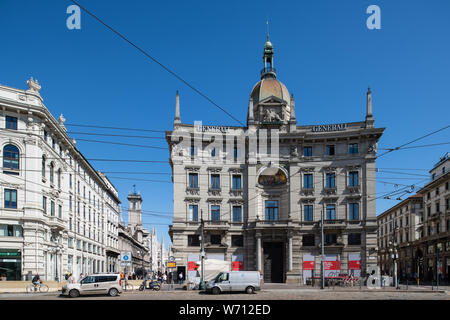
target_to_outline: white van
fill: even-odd
[[[107,294],[111,296],[116,296],[122,292],[121,281],[120,274],[103,273],[99,274],[89,275],[85,277],[80,281],[75,283],[68,283],[62,287],[62,295],[68,295],[71,297],[77,297],[80,295],[103,294]]]
[[[232,271],[230,272],[222,272],[218,274],[215,278],[207,283],[206,290],[214,294],[218,294],[224,292],[238,292],[242,291],[250,294],[256,291],[260,290],[260,284],[261,276],[258,271]]]

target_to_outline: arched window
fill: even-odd
[[[54,181],[54,164],[52,161],[50,164],[50,183],[53,183]]]
[[[42,177],[45,178],[46,172],[46,167],[45,169],[46,163],[46,159],[44,155],[42,157]]]
[[[19,150],[15,145],[9,144],[3,148],[3,168],[11,169],[15,169],[18,170],[19,168]]]

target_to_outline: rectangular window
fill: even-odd
[[[328,245],[336,244],[337,242],[337,235],[333,233],[329,233],[331,234],[325,234],[325,244]]]
[[[211,244],[218,245],[222,244],[221,243],[221,235],[214,235],[214,234],[210,236],[210,240]]]
[[[326,220],[336,220],[336,211],[335,206],[334,204],[330,204],[326,206]]]
[[[51,216],[55,216],[55,204],[53,200],[50,201],[51,207],[51,213],[50,211]]]
[[[302,245],[305,246],[315,246],[315,235],[313,234],[304,234],[302,238]]]
[[[189,205],[189,221],[198,221],[198,205]]]
[[[303,149],[304,152],[303,153],[304,156],[307,157],[311,157],[312,155],[312,147],[310,146],[305,146]]]
[[[200,239],[199,235],[188,235],[188,246],[200,246]]]
[[[17,118],[15,117],[7,116],[5,117],[6,123],[6,129],[18,130],[17,129]]]
[[[68,247],[72,248],[73,246],[73,238],[69,237],[68,238]]]
[[[211,177],[211,188],[214,189],[220,189],[220,175],[216,174],[212,174]]]
[[[214,221],[220,221],[220,206],[216,205],[212,205],[211,208],[211,220]]]
[[[304,183],[303,187],[307,189],[312,189],[313,187],[313,175],[311,174],[304,174]]]
[[[71,212],[72,208],[72,197],[70,194],[69,199],[69,209]]]
[[[72,186],[72,174],[70,174],[69,177],[69,187],[71,190]]]
[[[265,203],[265,220],[273,221],[277,221],[278,219],[278,201],[266,200]]]
[[[58,205],[58,217],[61,218],[62,218],[62,206],[60,205]]]
[[[352,154],[358,154],[358,144],[356,143],[351,143],[353,144],[349,144],[349,153]]]
[[[233,206],[233,221],[236,222],[241,222],[242,220],[242,207],[240,206]]]
[[[232,178],[232,188],[236,190],[240,190],[241,188],[241,175],[233,175]]]
[[[359,203],[350,203],[349,206],[349,219],[352,220],[359,220]]]
[[[189,173],[189,187],[192,188],[198,188],[198,174],[196,173]]]
[[[197,148],[195,146],[191,146],[190,149],[190,155],[192,156],[196,156],[197,154]]]
[[[326,155],[333,156],[331,155],[335,155],[335,146],[333,145],[327,145],[326,148]]]
[[[46,213],[47,215],[47,199],[44,195],[43,198],[42,207],[45,215]]]
[[[304,220],[307,221],[313,221],[313,206],[311,205],[304,205]]]
[[[361,245],[361,233],[349,233],[348,236],[348,245]]]
[[[216,153],[216,148],[215,147],[211,149],[211,157],[216,157],[216,154],[218,157],[218,149]]]
[[[358,172],[359,171],[351,171],[353,172],[349,172],[349,186],[352,187],[357,187],[359,185]]]
[[[44,137],[44,141],[47,142],[48,140],[48,134],[46,130],[43,131]]]
[[[9,189],[4,189],[4,208],[18,209],[17,208],[17,190]]]
[[[232,241],[232,247],[241,247],[245,246],[243,244],[243,236],[241,235],[232,235],[231,239]]]
[[[55,149],[55,140],[56,139],[52,138],[52,148]]]
[[[335,173],[329,173],[327,174],[326,175],[326,188],[334,188],[336,187],[335,182]]]

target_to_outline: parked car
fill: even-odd
[[[74,298],[82,295],[103,294],[107,294],[111,296],[116,296],[120,293],[122,293],[121,280],[120,274],[102,273],[100,274],[89,275],[85,277],[80,281],[72,284],[68,283],[62,287],[62,295],[67,295]]]
[[[224,292],[237,292],[242,291],[250,294],[256,291],[260,290],[260,284],[261,276],[258,271],[232,271],[230,272],[222,272],[218,274],[215,278],[207,283],[206,290],[214,294],[218,294]]]

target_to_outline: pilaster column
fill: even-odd
[[[293,267],[293,251],[292,238],[292,234],[288,235],[288,267],[288,271],[292,271]]]
[[[256,253],[257,265],[258,271],[260,271],[262,270],[261,261],[261,234],[256,234],[256,238],[257,244],[256,242],[256,247],[257,255]]]

